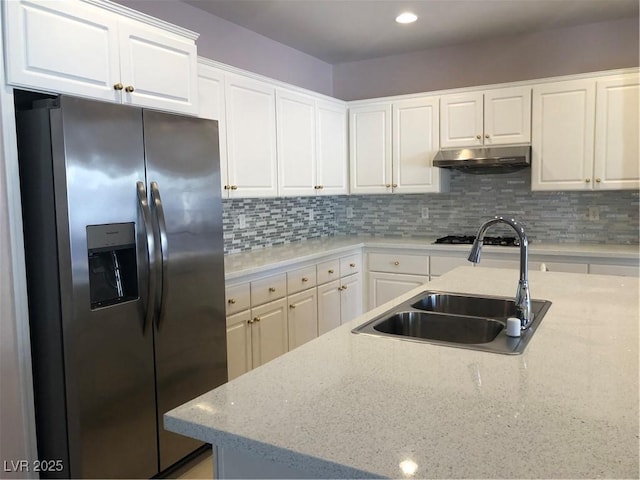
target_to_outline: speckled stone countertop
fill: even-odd
[[[308,240],[225,256],[225,274],[228,281],[247,275],[258,273],[266,269],[285,267],[299,262],[317,260],[324,256],[338,254],[360,247],[373,248],[401,248],[409,252],[432,254],[443,254],[468,253],[471,245],[454,245],[434,244],[435,238],[416,239],[357,236],[336,236],[323,239]],[[637,262],[640,256],[640,247],[635,245],[567,244],[532,243],[529,248],[529,256],[541,255],[559,257],[592,258],[630,260]],[[483,250],[487,255],[492,253],[517,258],[519,254],[519,248],[492,246],[485,246]]]
[[[553,304],[522,355],[510,356],[351,333],[351,329],[426,289],[424,285],[164,415],[166,428],[228,449],[235,449],[262,459],[275,459],[316,477],[407,477],[400,466],[413,461],[417,478],[639,478],[638,278],[533,271],[529,274],[532,298],[552,300]],[[431,282],[427,288],[445,291],[512,296],[519,272],[501,269],[460,267]]]

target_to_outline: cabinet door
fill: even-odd
[[[318,298],[318,334],[321,335],[337,327],[341,324],[341,298],[340,281],[336,280],[323,285],[317,288]]]
[[[198,89],[197,56],[195,43],[183,40],[150,27],[123,20],[119,22],[119,36],[121,71],[121,81],[124,86],[122,103],[198,115]],[[133,91],[127,91],[131,86]]]
[[[593,170],[595,106],[595,80],[579,80],[553,83],[533,87],[532,124],[532,173],[531,186],[532,190],[591,190]]]
[[[483,93],[475,93],[448,95],[441,97],[441,124],[440,122],[441,144],[441,148],[455,147],[478,146],[483,144]]]
[[[316,180],[316,153],[315,100],[311,97],[282,89],[278,89],[276,93],[277,143],[278,171],[278,192],[280,196],[304,196],[315,195],[318,184]]]
[[[198,95],[199,117],[218,121],[219,142],[220,156],[220,164],[221,190],[223,198],[227,197],[228,188],[223,187],[228,186],[227,163],[226,132],[226,121],[225,98],[224,90],[225,84],[225,75],[223,71],[209,65],[202,63],[198,63]]]
[[[373,105],[359,106],[350,109],[350,120],[349,125],[350,139],[350,194],[375,194],[392,192],[391,150],[391,104],[375,104]]]
[[[515,87],[485,91],[484,96],[484,146],[507,144],[529,143],[531,139],[531,87]]]
[[[275,197],[277,193],[277,174],[275,98],[275,88],[267,83],[227,73],[225,87],[227,123],[228,178],[231,188],[229,196],[233,198],[248,197]]]
[[[638,189],[640,185],[640,153],[639,149],[640,115],[639,109],[640,101],[640,77],[637,73],[623,76],[605,78],[597,81],[597,93],[594,173],[594,189]]]
[[[227,345],[228,379],[231,380],[247,372],[252,368],[251,336],[251,313],[248,309],[237,314],[227,317],[227,327],[226,331]]]
[[[288,297],[288,340],[289,351],[317,337],[318,335],[318,311],[317,292],[315,288],[310,289]]]
[[[288,348],[287,315],[287,306],[285,298],[252,309],[251,330],[252,364],[253,368],[261,365],[287,352]]]
[[[376,272],[369,272],[369,308],[374,308],[383,304],[429,281],[429,277],[420,275],[395,274]]]
[[[5,54],[8,83],[12,85],[38,88],[47,91],[66,93],[93,98],[120,102],[120,92],[113,88],[120,80],[120,71],[117,26],[116,17],[101,9],[79,2],[53,1],[23,1],[4,1]]]
[[[341,314],[341,323],[345,323],[357,317],[363,313],[363,301],[361,276],[359,273],[344,277],[340,280],[341,290],[340,306]]]
[[[317,183],[320,188],[316,191],[320,195],[335,195],[348,193],[347,172],[348,168],[347,149],[347,122],[346,105],[317,100],[316,105],[316,130],[317,138],[316,142],[317,162]]]
[[[394,103],[392,107],[393,117],[393,191],[399,193],[414,193],[439,192],[444,189],[440,178],[448,175],[445,170],[432,166],[433,158],[439,149],[439,100],[436,96],[420,99],[408,100]]]

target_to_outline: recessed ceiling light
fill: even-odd
[[[418,17],[414,13],[408,12],[404,12],[396,17],[395,21],[399,23],[404,24],[412,23],[416,21]]]

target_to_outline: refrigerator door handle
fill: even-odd
[[[156,296],[157,315],[156,320],[156,325],[159,330],[164,315],[165,307],[168,291],[168,277],[167,273],[169,264],[168,251],[167,231],[162,201],[159,190],[158,183],[154,181],[150,183],[152,203],[152,211],[154,215],[160,242],[161,264],[161,268],[159,272],[160,278],[159,295]]]
[[[156,300],[157,288],[156,284],[155,239],[154,233],[152,228],[150,207],[147,199],[147,195],[144,183],[140,181],[136,182],[138,202],[142,214],[146,243],[148,283],[147,302],[145,306],[145,318],[143,326],[143,332],[152,321],[154,314],[154,307]]]

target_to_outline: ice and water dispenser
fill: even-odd
[[[138,288],[137,267],[134,223],[119,223],[115,224],[91,225],[86,227],[89,268],[89,280],[91,309],[94,309],[137,299],[138,295]]]

